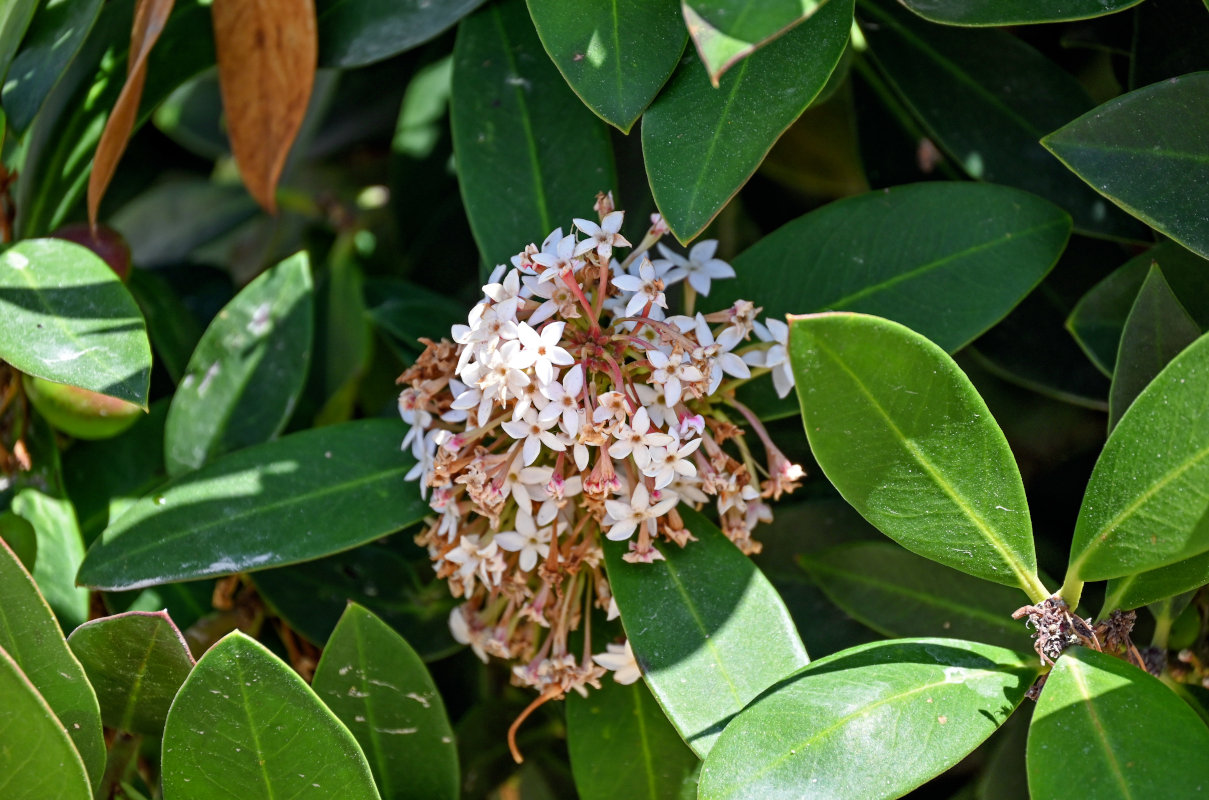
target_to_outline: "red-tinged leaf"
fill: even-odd
[[[244,182],[251,195],[272,214],[276,211],[275,190],[291,147],[302,124],[312,90],[317,60],[317,38],[313,0],[214,0],[212,14],[222,97],[232,149]]]
[[[135,124],[146,78],[148,57],[172,10],[174,0],[138,0],[135,10],[126,81],[109,117],[97,146],[88,186],[87,202],[90,224],[95,227],[99,205],[120,160]]]

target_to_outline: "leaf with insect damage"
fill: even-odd
[[[212,12],[220,85],[232,149],[248,192],[270,213],[276,212],[275,190],[291,147],[301,127],[312,90],[317,59],[317,35],[313,0],[214,0]]]
[[[90,225],[96,226],[98,208],[128,141],[135,123],[147,75],[148,56],[163,29],[172,10],[174,0],[138,0],[135,9],[126,81],[109,117],[97,146],[88,185],[87,202]]]

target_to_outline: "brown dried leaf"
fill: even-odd
[[[233,153],[248,191],[268,211],[276,213],[275,189],[290,149],[302,123],[311,94],[317,59],[317,38],[313,0],[213,0],[212,11],[221,91]]]
[[[87,192],[87,203],[90,226],[95,228],[98,208],[127,144],[136,119],[147,72],[147,61],[152,48],[160,35],[173,7],[174,0],[138,0],[135,9],[127,67],[127,79],[109,116],[97,146]]]

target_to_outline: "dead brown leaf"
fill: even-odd
[[[276,211],[275,190],[290,149],[302,123],[311,94],[317,59],[317,38],[313,0],[214,0],[211,10],[215,36],[221,91],[231,146],[243,180],[252,196],[272,214]]]
[[[90,225],[95,229],[99,204],[111,180],[127,144],[136,119],[147,72],[147,61],[152,48],[160,35],[173,7],[174,0],[138,0],[135,9],[127,67],[127,79],[109,116],[97,146],[87,192],[87,204]]]

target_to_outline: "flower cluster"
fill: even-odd
[[[399,413],[411,426],[403,443],[417,461],[407,478],[417,480],[434,513],[417,540],[430,554],[437,573],[464,602],[450,616],[452,634],[486,661],[489,655],[514,661],[514,682],[536,688],[544,699],[595,686],[608,667],[620,681],[639,677],[627,642],[599,654],[569,652],[569,633],[590,625],[593,606],[617,615],[602,563],[601,536],[629,543],[626,561],[647,563],[663,557],[652,543],[661,539],[683,546],[694,540],[676,506],[715,504],[723,531],[746,553],[759,552],[751,530],[772,515],[765,501],[793,489],[802,472],[774,446],[756,417],[733,397],[736,386],[768,371],[782,397],[792,388],[783,321],[757,321],[758,308],[746,300],[710,314],[692,313],[697,294],[708,296],[713,280],[734,276],[732,267],[715,257],[716,241],[700,242],[684,257],[657,243],[668,230],[657,214],[641,243],[622,261],[616,256],[631,244],[621,235],[623,212],[613,209],[611,194],[597,199],[598,222],[576,218],[571,234],[558,229],[496,269],[465,324],[453,326],[452,340],[430,341],[420,359],[400,377]],[[761,439],[766,465],[759,464],[734,418],[745,420]],[[687,314],[668,315],[668,288],[680,282]],[[649,257],[656,244],[661,258]]]

